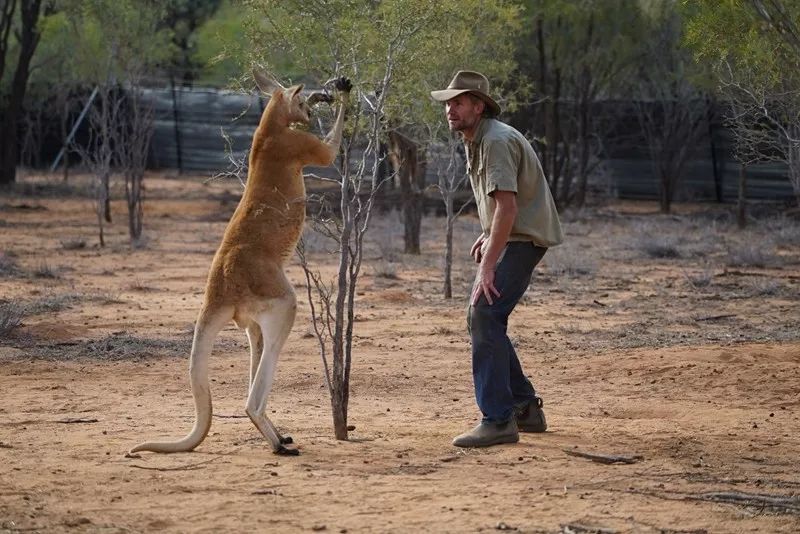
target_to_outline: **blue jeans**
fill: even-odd
[[[547,248],[535,246],[532,242],[509,242],[497,264],[494,283],[501,296],[493,298],[494,302],[491,306],[482,294],[477,303],[469,306],[467,319],[472,345],[472,360],[474,387],[477,403],[483,415],[483,422],[505,423],[513,417],[514,406],[527,403],[535,397],[534,387],[523,373],[518,357],[507,334],[508,318],[527,289],[534,269],[546,252]]]

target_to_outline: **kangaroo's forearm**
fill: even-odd
[[[334,153],[337,153],[340,147],[342,139],[346,104],[346,98],[340,105],[334,125],[323,141],[332,149]]]

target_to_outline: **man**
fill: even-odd
[[[545,432],[546,424],[541,400],[524,374],[514,348],[506,332],[509,316],[529,285],[533,270],[548,248],[562,242],[562,233],[555,205],[539,161],[531,145],[519,131],[495,119],[501,108],[489,95],[489,80],[479,72],[459,71],[446,89],[430,92],[434,99],[445,103],[450,130],[461,132],[465,144],[467,168],[477,205],[482,232],[471,248],[471,254],[479,265],[471,296],[467,319],[471,337],[473,376],[476,399],[483,416],[481,423],[470,431],[455,438],[453,444],[460,447],[484,447],[502,443],[513,443],[519,440],[519,432]]]

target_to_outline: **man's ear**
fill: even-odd
[[[479,115],[483,115],[487,107],[487,103],[481,98],[477,98],[477,99],[479,106]]]
[[[253,70],[253,76],[259,89],[266,94],[272,95],[276,89],[284,89],[280,83],[260,68],[254,67]]]

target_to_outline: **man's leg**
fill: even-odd
[[[472,343],[473,371],[476,399],[486,421],[498,423],[508,421],[514,415],[514,406],[517,399],[533,398],[533,388],[523,373],[518,359],[507,333],[508,318],[528,287],[533,269],[544,254],[545,249],[526,242],[511,242],[507,246],[496,268],[495,283],[500,295],[491,306],[482,295],[477,303],[469,308],[468,322]]]
[[[510,358],[510,386],[516,407],[526,406],[536,398],[535,389],[531,382],[523,371],[518,357],[512,343],[509,338],[508,342]],[[533,251],[530,260],[532,263],[531,273],[528,277],[528,282],[526,288],[530,285],[530,281],[533,271],[543,257],[547,250],[543,247],[532,246]]]

